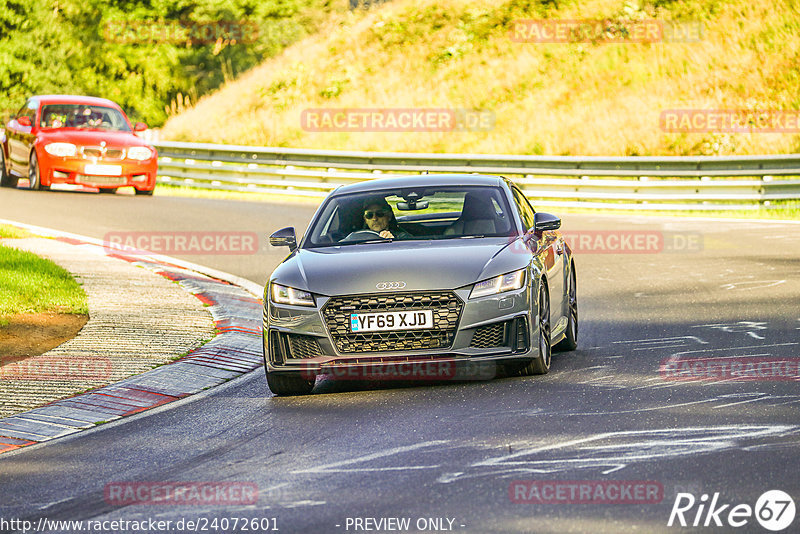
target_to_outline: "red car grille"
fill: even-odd
[[[81,152],[85,158],[95,158],[99,160],[120,160],[125,158],[125,150],[121,148],[88,147],[82,147]]]

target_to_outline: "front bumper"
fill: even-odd
[[[142,162],[127,160],[115,160],[109,161],[99,160],[95,162],[78,157],[57,157],[49,156],[40,158],[40,168],[42,183],[46,185],[59,184],[71,184],[102,188],[115,188],[129,186],[142,190],[150,190],[155,187],[157,171],[157,157]],[[93,172],[87,172],[87,165],[95,165],[98,164],[103,165],[120,166],[120,174],[104,175]]]
[[[319,297],[315,308],[272,303],[266,294],[263,322],[265,365],[269,373],[301,373],[310,378],[319,374],[325,374],[344,379],[489,379],[495,376],[499,363],[531,359],[537,349],[533,341],[537,322],[531,319],[530,289],[525,287],[520,290],[469,300],[470,289],[447,291],[369,294],[340,297]],[[410,338],[394,333],[377,333],[373,336],[357,336],[345,330],[351,310],[341,305],[343,300],[356,303],[357,311],[366,311],[359,306],[366,301],[383,308],[371,308],[367,311],[394,311],[398,300],[409,300],[409,295],[419,297],[416,309],[432,309],[440,328],[419,332]],[[447,294],[447,298],[424,299],[434,293]],[[386,305],[374,303],[388,301]]]

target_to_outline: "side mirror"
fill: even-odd
[[[287,227],[274,232],[269,238],[270,245],[275,246],[288,246],[292,252],[297,248],[295,231],[293,227]]]
[[[141,132],[147,130],[147,126],[146,124],[141,122],[137,122],[134,126],[134,131],[137,132]]]
[[[534,232],[540,232],[559,229],[561,225],[561,220],[553,214],[539,212],[534,215]]]
[[[20,126],[27,127],[31,127],[32,123],[30,117],[23,115],[24,116],[17,117],[17,122]]]

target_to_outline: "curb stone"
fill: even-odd
[[[122,251],[113,254],[98,240],[20,224],[12,221],[0,221],[34,231],[41,230],[65,243],[87,247],[100,247],[105,254],[145,268],[173,281],[208,305],[218,333],[212,340],[174,362],[79,395],[58,400],[32,410],[0,419],[0,453],[39,443],[84,430],[100,424],[145,411],[217,386],[263,365],[261,330],[262,307],[258,285],[231,275],[160,255],[136,256],[127,255]]]

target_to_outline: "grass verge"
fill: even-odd
[[[10,225],[4,224],[0,224],[0,239],[6,238],[13,239],[18,239],[32,237],[37,237],[36,235],[26,230]]]
[[[741,129],[722,126],[668,128],[661,118],[669,110],[698,110],[701,121],[706,110],[746,110],[758,114],[781,110],[795,113],[799,108],[797,63],[800,56],[800,19],[796,0],[543,0],[535,2],[472,0],[399,0],[345,13],[334,11],[317,32],[293,44],[167,121],[162,131],[162,139],[249,145],[372,151],[563,155],[675,155],[782,154],[800,151],[800,135],[795,128],[783,127],[772,133],[743,118]],[[523,21],[603,20],[606,29],[633,27],[638,21],[659,21],[667,31],[657,42],[613,43],[600,34],[571,42],[543,43],[514,38]],[[350,114],[356,126],[317,128],[318,110],[338,111],[363,108],[477,110],[458,127],[425,129],[358,126],[359,117]]]
[[[15,315],[48,312],[75,314],[88,314],[86,294],[70,273],[54,263],[32,253],[0,245],[0,326],[7,324],[10,317]],[[0,227],[0,235],[6,236],[7,229]]]

